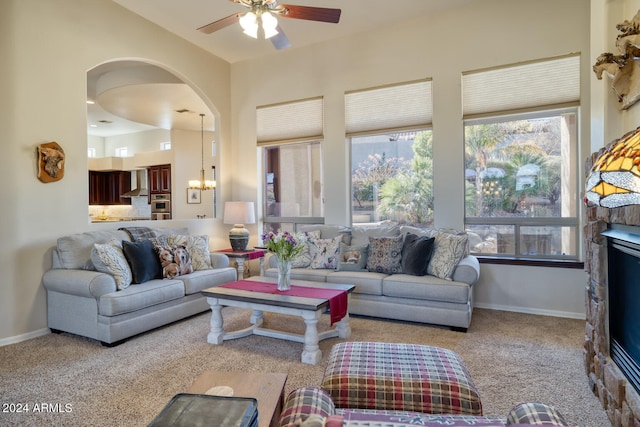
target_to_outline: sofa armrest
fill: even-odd
[[[49,291],[53,291],[66,294],[87,297],[92,297],[97,299],[103,295],[117,291],[116,283],[114,277],[108,274],[90,270],[66,269],[52,269],[45,272],[43,276],[43,285]]]
[[[212,268],[216,269],[218,268],[222,268],[229,267],[230,263],[229,259],[225,254],[213,252],[210,252],[210,257]]]
[[[335,407],[331,398],[327,392],[318,387],[308,386],[310,387],[302,387],[294,390],[287,396],[281,413],[279,426],[284,426],[293,425],[306,418],[311,414],[317,414],[325,418],[335,414]]]
[[[541,403],[519,403],[508,413],[506,425],[541,425],[564,426],[569,426],[569,425],[564,418],[554,407]]]
[[[480,266],[479,261],[476,257],[472,255],[468,255],[461,260],[456,267],[453,274],[452,279],[453,281],[466,283],[472,285],[479,279],[480,275]]]

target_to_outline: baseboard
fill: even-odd
[[[50,333],[50,329],[48,328],[38,330],[34,331],[24,334],[16,336],[0,339],[0,347],[12,344],[14,344],[31,339],[46,335]]]
[[[545,310],[532,308],[505,306],[489,304],[475,303],[473,307],[484,309],[513,312],[538,315],[573,319],[586,320],[586,317],[585,313],[568,312],[551,310]]]

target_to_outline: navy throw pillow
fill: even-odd
[[[403,273],[406,274],[418,276],[423,276],[427,274],[427,268],[429,264],[433,250],[435,237],[420,236],[410,233],[408,233],[405,238],[402,253],[401,264]]]
[[[162,279],[162,268],[154,244],[148,239],[144,239],[136,242],[122,241],[124,255],[131,269],[133,278],[132,283],[139,284],[154,279]]]

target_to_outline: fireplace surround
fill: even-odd
[[[640,395],[613,359],[609,343],[608,302],[608,241],[606,234],[617,225],[640,227],[640,204],[616,208],[606,208],[590,205],[586,207],[585,242],[585,269],[588,276],[586,288],[586,321],[585,340],[583,353],[586,373],[592,390],[603,405],[613,426],[632,427],[640,427]],[[585,170],[590,171],[593,163],[602,152],[595,153],[587,160]]]

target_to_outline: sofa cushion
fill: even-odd
[[[382,285],[384,277],[385,278],[389,276],[387,274],[374,272],[370,272],[366,271],[360,272],[339,271],[331,274],[326,277],[326,281],[330,283],[345,284],[352,284],[356,286],[353,293],[358,294],[365,294],[378,296],[382,296]]]
[[[412,233],[407,233],[404,239],[401,262],[401,268],[403,273],[418,276],[423,276],[427,274],[427,270],[432,254],[435,237],[418,236]]]
[[[444,279],[451,280],[454,271],[457,265],[465,255],[468,245],[468,236],[465,234],[454,234],[438,231],[435,236],[435,241],[433,253],[427,270],[428,274]]]
[[[450,281],[427,275],[423,276],[417,276],[402,274],[388,276],[382,280],[382,294],[389,297],[407,298],[417,300],[428,300],[442,302],[448,302],[465,304],[469,301],[470,291],[470,286],[464,283]]]
[[[102,244],[106,243],[112,239],[119,241],[126,240],[130,240],[129,234],[124,231],[96,231],[92,232],[78,233],[62,237],[57,240],[57,249],[60,262],[63,268],[70,269],[95,269],[90,259],[94,244],[98,243]]]
[[[117,289],[120,290],[127,288],[132,282],[132,273],[122,249],[122,242],[113,239],[104,244],[96,243],[91,253],[91,260],[96,270],[100,272],[107,273],[113,276],[116,282]]]
[[[358,246],[369,245],[369,237],[396,237],[400,235],[400,228],[396,226],[354,226],[351,231],[351,246]]]
[[[123,252],[131,268],[134,284],[138,284],[146,282],[150,280],[162,278],[162,268],[154,245],[150,240],[145,239],[137,242],[131,242],[123,241]]]
[[[184,297],[184,286],[182,282],[174,279],[168,280],[151,280],[139,285],[131,286],[123,290],[107,294],[100,297],[98,304],[98,310],[100,315],[107,316],[114,316],[139,310],[148,307]]]
[[[336,269],[338,265],[339,255],[339,247],[341,240],[341,236],[337,236],[329,239],[310,239],[308,242],[309,251],[311,258],[311,262],[308,268],[317,269]]]
[[[368,254],[368,245],[364,246],[350,246],[341,242],[340,245],[338,264],[337,271],[365,271],[366,269]]]
[[[189,253],[193,270],[204,270],[212,268],[209,253],[209,240],[207,235],[199,235],[168,234],[167,239],[168,244],[173,247],[184,246]]]
[[[291,268],[291,280],[304,280],[320,282],[325,282],[328,276],[334,273],[334,270],[326,269],[295,268]],[[265,276],[277,278],[278,276],[278,272],[277,267],[273,267],[265,270]]]
[[[393,274],[401,272],[401,261],[403,242],[402,236],[395,237],[369,237],[369,249],[367,263],[367,269],[372,272],[374,271],[380,273]]]
[[[175,277],[184,283],[184,291],[186,295],[190,295],[200,292],[205,289],[230,282],[235,281],[237,276],[236,269],[231,267],[221,268],[195,271],[191,274]]]

